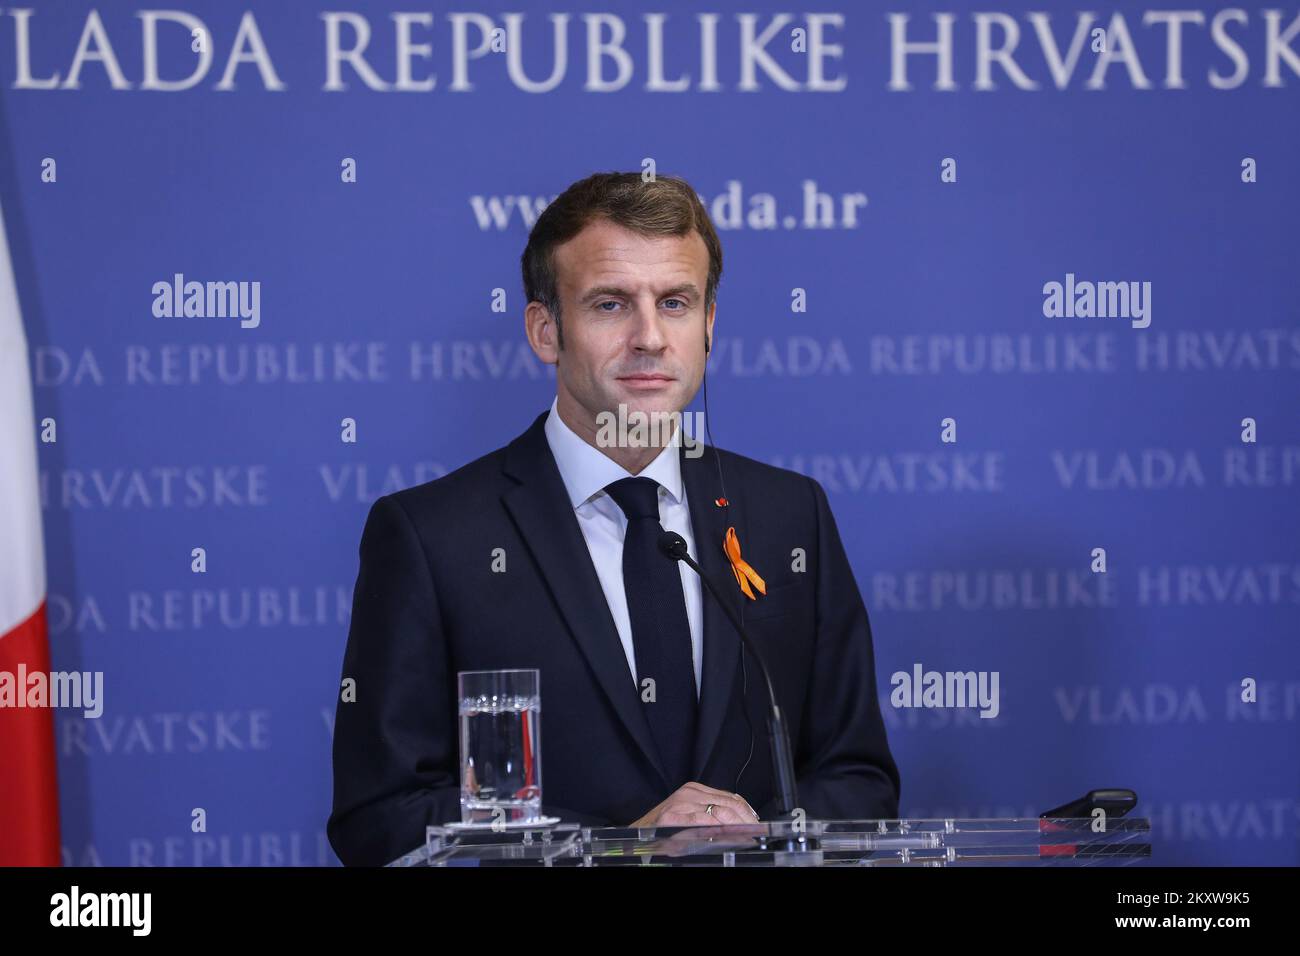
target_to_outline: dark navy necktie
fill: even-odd
[[[622,558],[623,579],[631,626],[639,692],[658,750],[675,789],[690,780],[696,727],[697,699],[690,629],[678,563],[660,552],[658,541],[664,530],[660,523],[657,481],[643,477],[630,477],[613,482],[605,489],[628,518]],[[654,679],[654,701],[646,701],[646,678]]]

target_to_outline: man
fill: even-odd
[[[767,688],[734,629],[692,570],[657,551],[663,530],[676,531],[739,615],[766,662],[790,730],[801,808],[809,818],[895,818],[901,784],[879,714],[869,620],[823,490],[810,478],[704,445],[674,429],[655,444],[607,427],[609,417],[664,419],[687,408],[700,386],[712,337],[722,260],[718,237],[693,188],[680,179],[609,173],[575,183],[539,216],[522,257],[527,337],[539,360],[556,366],[557,392],[551,408],[510,444],[437,480],[377,499],[365,523],[343,677],[355,680],[355,699],[338,703],[334,742],[334,808],[327,827],[331,843],[344,864],[384,864],[423,843],[425,825],[459,820],[457,671],[520,668],[541,670],[543,812],[571,821],[610,826],[750,823],[779,814],[767,741]]]

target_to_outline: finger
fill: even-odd
[[[753,818],[744,810],[732,803],[719,803],[714,806],[711,816],[716,819],[719,823],[744,825],[753,823]]]
[[[753,823],[753,819],[749,817],[734,801],[727,799],[725,793],[710,794],[708,800],[693,800],[688,806],[678,805],[679,812],[693,811],[702,814],[712,823],[735,825]]]
[[[703,808],[692,809],[688,808],[666,811],[660,818],[659,824],[663,826],[711,826],[718,825],[719,821],[715,819],[713,815],[705,813]]]
[[[724,792],[723,795],[725,804],[734,809],[744,823],[751,823],[758,819],[757,815],[745,799],[738,794],[731,792]]]
[[[683,814],[686,825],[697,826],[715,826],[719,825],[723,822],[716,817],[719,811],[716,807],[712,814],[706,813],[704,808],[700,807],[694,811]]]

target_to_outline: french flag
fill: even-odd
[[[22,664],[26,673],[51,672],[47,634],[44,548],[37,480],[36,433],[25,336],[3,220],[0,209],[0,672],[10,676],[11,687]],[[56,770],[53,713],[49,707],[21,707],[0,705],[0,866],[56,866],[60,864],[59,807]],[[26,687],[15,687],[15,694],[26,694]]]

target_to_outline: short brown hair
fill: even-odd
[[[686,236],[693,230],[700,234],[710,257],[705,292],[705,311],[713,305],[722,271],[722,248],[713,224],[694,189],[682,178],[662,175],[645,182],[639,172],[596,173],[573,184],[546,207],[534,225],[521,258],[524,290],[528,302],[540,301],[556,320],[558,344],[563,349],[560,303],[554,265],[554,248],[574,237],[593,220],[604,219],[645,236]]]

